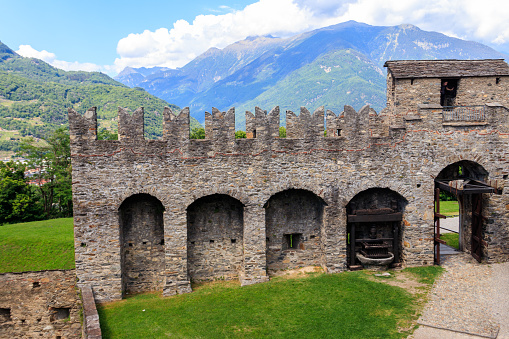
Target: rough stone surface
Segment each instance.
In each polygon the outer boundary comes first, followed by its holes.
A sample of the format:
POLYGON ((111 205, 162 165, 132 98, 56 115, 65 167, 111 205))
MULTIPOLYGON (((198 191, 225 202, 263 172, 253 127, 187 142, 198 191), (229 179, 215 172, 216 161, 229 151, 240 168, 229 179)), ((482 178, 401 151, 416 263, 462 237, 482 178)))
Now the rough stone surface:
MULTIPOLYGON (((234 111, 222 112, 215 109, 206 116, 206 140, 189 140, 189 110, 185 109, 177 115, 165 108, 163 140, 143 140, 142 111, 138 110, 131 119, 120 111, 119 124, 122 137, 117 141, 96 141, 97 122, 95 109, 91 109, 83 116, 71 110, 69 114, 73 176, 73 193, 77 274, 81 283, 90 284, 99 302, 121 298, 125 286, 121 283, 128 273, 122 251, 120 206, 129 198, 138 194, 151 195, 163 205, 164 262, 162 290, 165 295, 190 292, 190 278, 218 279, 238 277, 243 285, 266 281, 273 261, 279 268, 313 264, 321 265, 328 272, 338 272, 347 268, 348 234, 346 205, 359 193, 375 188, 401 196, 405 204, 399 229, 400 261, 407 266, 433 264, 434 213, 433 208, 434 180, 449 164, 457 169, 466 163, 489 184, 502 190, 502 194, 484 194, 483 261, 509 261, 509 191, 509 110, 502 105, 507 101, 507 85, 504 77, 497 85, 502 89, 493 94, 493 101, 503 104, 484 104, 485 116, 480 124, 459 117, 453 124, 444 120, 444 112, 439 104, 440 80, 430 78, 427 87, 416 90, 419 81, 398 83, 388 107, 379 115, 367 106, 358 111, 348 106, 339 115, 321 108, 312 114, 303 108, 299 116, 287 112, 288 138, 277 138, 279 108, 267 112, 257 108, 254 113, 246 113, 249 139, 234 139, 234 111), (282 252, 284 234, 302 234, 303 248, 287 250, 295 255, 296 261, 287 257, 273 259, 271 228, 276 228, 282 252), (286 224, 295 208, 306 209, 300 215, 314 222, 307 230, 286 224), (304 190, 308 200, 323 203, 304 203, 303 195, 271 204, 281 194, 290 194, 304 190), (232 204, 226 203, 224 196, 229 196, 242 211, 229 219, 232 204), (210 231, 218 241, 196 230, 211 219, 210 231), (405 104, 405 111, 391 109, 398 101, 405 104), (327 121, 327 137, 322 136, 324 117, 327 121), (422 99, 423 95, 434 99, 427 104, 422 99)), ((459 80, 458 100, 467 83, 492 89, 485 81, 496 81, 473 77, 459 80)), ((469 205, 465 203, 463 226, 468 231, 469 205)), ((480 104, 491 101, 491 91, 483 100, 480 104)))
POLYGON ((82 330, 80 320, 81 301, 76 288, 76 275, 74 270, 59 271, 48 271, 0 274, 0 338, 80 338, 82 330))
POLYGON ((139 194, 131 197, 122 204, 119 210, 120 226, 121 230, 124 279, 124 291, 127 293, 134 293, 144 291, 154 291, 162 289, 164 281, 164 269, 165 265, 164 244, 163 213, 164 209, 161 203, 152 196, 144 194, 139 194))
POLYGON ((243 206, 239 201, 226 195, 213 195, 200 198, 188 208, 188 234, 187 239, 188 261, 188 270, 190 278, 195 281, 215 279, 231 279, 239 277, 242 265, 243 223, 243 206))

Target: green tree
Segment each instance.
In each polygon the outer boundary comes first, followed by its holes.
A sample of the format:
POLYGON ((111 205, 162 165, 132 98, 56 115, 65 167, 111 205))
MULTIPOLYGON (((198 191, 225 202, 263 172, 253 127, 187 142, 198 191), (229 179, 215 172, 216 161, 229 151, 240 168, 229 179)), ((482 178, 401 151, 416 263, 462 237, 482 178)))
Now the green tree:
POLYGON ((235 132, 235 137, 236 139, 241 138, 246 138, 247 136, 246 132, 241 130, 239 130, 235 132))
POLYGON ((35 146, 33 137, 26 139, 21 142, 18 154, 26 158, 27 164, 27 168, 35 170, 35 178, 37 186, 46 219, 57 217, 67 217, 72 216, 71 166, 70 153, 70 140, 69 135, 64 128, 59 128, 48 136, 45 140, 48 145, 42 146, 35 146))
POLYGON ((118 140, 118 133, 115 133, 111 132, 105 128, 100 128, 97 134, 97 139, 100 140, 118 140))
POLYGON ((282 138, 286 138, 286 128, 282 126, 280 127, 279 128, 279 137, 282 138))
POLYGON ((0 162, 0 224, 9 223, 14 223, 26 221, 36 220, 40 218, 42 210, 39 204, 37 204, 35 195, 28 184, 24 174, 25 170, 25 164, 11 162, 6 163, 0 162))
POLYGON ((205 139, 205 131, 203 127, 196 127, 191 129, 190 138, 191 139, 205 139))

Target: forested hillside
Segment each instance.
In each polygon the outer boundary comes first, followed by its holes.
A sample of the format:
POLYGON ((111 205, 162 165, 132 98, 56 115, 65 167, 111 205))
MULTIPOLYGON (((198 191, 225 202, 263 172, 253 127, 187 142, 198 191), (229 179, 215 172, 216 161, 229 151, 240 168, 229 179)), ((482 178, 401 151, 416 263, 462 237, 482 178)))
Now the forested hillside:
MULTIPOLYGON (((55 68, 40 60, 32 58, 24 58, 18 55, 7 46, 0 42, 0 129, 0 151, 16 150, 20 137, 31 135, 40 138, 59 127, 67 125, 67 109, 71 107, 82 113, 90 107, 96 106, 98 110, 99 129, 106 128, 115 131, 117 127, 117 112, 119 106, 134 110, 142 105, 145 109, 145 137, 154 139, 162 135, 162 113, 164 106, 169 106, 175 111, 179 111, 179 107, 170 104, 148 93, 142 88, 129 88, 104 74, 96 72, 68 72, 55 68)), ((200 126, 196 120, 192 119, 191 123, 193 127, 200 126)))

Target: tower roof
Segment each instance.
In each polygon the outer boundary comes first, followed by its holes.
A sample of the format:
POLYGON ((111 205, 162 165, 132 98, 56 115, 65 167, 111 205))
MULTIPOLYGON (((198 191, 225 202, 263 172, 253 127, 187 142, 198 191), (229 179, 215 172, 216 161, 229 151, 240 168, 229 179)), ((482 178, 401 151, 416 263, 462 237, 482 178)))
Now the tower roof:
POLYGON ((449 59, 447 60, 402 60, 386 61, 384 65, 392 74, 394 78, 427 78, 468 77, 491 76, 502 76, 509 75, 509 65, 502 59, 465 60, 457 60, 449 59))

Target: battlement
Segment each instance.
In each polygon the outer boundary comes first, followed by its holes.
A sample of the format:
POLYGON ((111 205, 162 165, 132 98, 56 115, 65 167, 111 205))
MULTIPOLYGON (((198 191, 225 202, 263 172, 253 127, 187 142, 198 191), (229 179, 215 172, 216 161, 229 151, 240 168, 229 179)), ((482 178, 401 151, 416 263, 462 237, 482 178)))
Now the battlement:
MULTIPOLYGON (((352 106, 345 106, 343 111, 338 114, 320 107, 312 113, 303 106, 298 115, 291 111, 286 111, 286 123, 287 139, 300 139, 314 141, 338 139, 362 144, 370 138, 395 138, 407 129, 424 129, 442 131, 452 131, 470 129, 497 130, 505 133, 509 131, 509 109, 495 102, 473 107, 454 108, 456 110, 445 110, 439 105, 420 105, 416 108, 396 115, 388 114, 384 110, 380 114, 367 105, 356 111, 352 106)), ((205 139, 214 145, 217 151, 230 150, 235 145, 235 108, 231 108, 224 113, 214 107, 211 113, 205 111, 205 139)), ((279 138, 280 110, 277 106, 268 112, 256 106, 254 113, 246 111, 246 129, 247 139, 254 139, 259 143, 270 143, 279 138)), ((188 107, 175 114, 169 107, 165 107, 163 113, 163 135, 161 140, 169 147, 179 148, 189 143, 190 139, 190 111, 188 107)), ((123 144, 136 144, 144 141, 144 111, 142 106, 132 113, 127 110, 119 107, 118 116, 118 126, 119 142, 123 144)), ((89 143, 97 140, 97 117, 96 108, 92 107, 82 115, 69 108, 69 120, 71 140, 74 144, 89 143)))

